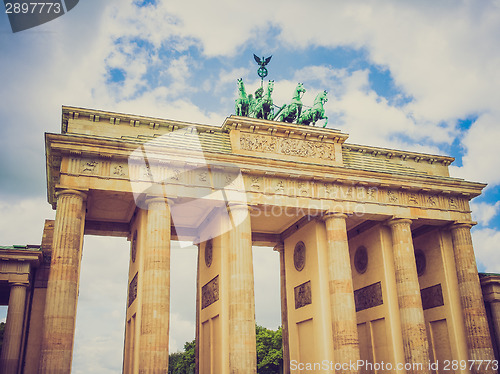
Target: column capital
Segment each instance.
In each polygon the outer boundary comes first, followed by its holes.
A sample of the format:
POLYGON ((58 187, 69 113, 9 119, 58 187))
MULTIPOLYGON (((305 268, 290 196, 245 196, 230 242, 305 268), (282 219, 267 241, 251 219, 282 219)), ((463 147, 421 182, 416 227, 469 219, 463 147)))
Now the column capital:
POLYGON ((335 218, 342 219, 346 220, 348 216, 346 213, 333 211, 325 211, 321 217, 321 220, 325 221, 335 218))
POLYGON ((413 221, 411 219, 402 217, 392 217, 385 222, 386 225, 391 226, 398 224, 406 224, 411 225, 413 221))
POLYGON ((145 205, 149 207, 150 204, 159 203, 164 203, 170 206, 171 206, 175 203, 174 199, 159 195, 149 195, 145 196, 144 201, 145 205))
POLYGON ((55 193, 57 199, 58 198, 61 196, 66 195, 76 195, 81 197, 84 202, 87 198, 87 195, 88 191, 83 191, 72 189, 62 189, 58 191, 55 193))
POLYGON ((477 222, 473 221, 455 221, 449 225, 450 230, 453 230, 451 231, 461 228, 466 228, 470 230, 471 228, 477 224, 477 222))
POLYGON ((226 205, 228 211, 237 210, 245 210, 249 212, 247 213, 252 213, 258 210, 257 208, 244 202, 228 202, 226 205))
POLYGON ((10 288, 11 287, 16 286, 20 286, 28 288, 29 287, 29 283, 21 282, 11 282, 13 283, 9 283, 10 288))
POLYGON ((281 253, 284 251, 284 243, 280 243, 276 245, 275 245, 273 249, 275 251, 281 253))

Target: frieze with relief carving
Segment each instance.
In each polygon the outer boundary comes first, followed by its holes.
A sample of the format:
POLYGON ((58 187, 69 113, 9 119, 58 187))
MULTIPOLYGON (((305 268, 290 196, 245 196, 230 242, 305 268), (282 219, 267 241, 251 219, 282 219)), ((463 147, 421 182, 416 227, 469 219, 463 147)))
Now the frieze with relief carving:
MULTIPOLYGON (((302 176, 295 178, 290 176, 265 175, 254 175, 243 173, 244 185, 248 192, 276 195, 316 198, 333 200, 386 205, 420 207, 424 209, 437 209, 469 213, 468 195, 459 195, 450 191, 433 191, 426 189, 419 190, 402 187, 372 186, 366 182, 362 184, 344 182, 330 182, 306 179, 302 176)), ((79 158, 73 155, 63 165, 62 174, 93 176, 104 178, 156 181, 172 184, 183 184, 193 182, 197 185, 214 185, 226 188, 243 188, 243 180, 235 177, 242 174, 235 174, 226 170, 186 169, 168 162, 159 165, 129 164, 123 160, 106 160, 96 157, 87 157, 79 158)), ((241 144, 247 144, 246 148, 255 150, 280 152, 284 154, 289 153, 283 145, 290 141, 302 144, 316 144, 320 148, 310 147, 304 147, 301 154, 322 157, 318 150, 322 147, 331 147, 333 153, 333 144, 301 139, 294 139, 258 134, 240 133, 241 144), (252 143, 248 141, 251 137, 260 141, 252 143)))
POLYGON ((243 150, 267 153, 274 153, 283 155, 334 161, 335 159, 335 150, 333 144, 323 143, 315 141, 267 136, 268 135, 240 133, 240 148, 243 150))
POLYGON ((81 162, 81 173, 84 174, 98 174, 99 168, 99 161, 95 159, 82 159, 81 162))
POLYGON ((272 195, 280 194, 297 197, 305 197, 327 199, 342 201, 388 205, 417 207, 446 210, 455 210, 467 212, 469 209, 465 198, 447 194, 443 195, 431 192, 411 191, 406 191, 399 188, 376 187, 368 185, 358 186, 352 184, 340 183, 318 182, 304 179, 280 178, 272 176, 251 175, 247 174, 243 176, 245 180, 245 185, 248 191, 272 195))

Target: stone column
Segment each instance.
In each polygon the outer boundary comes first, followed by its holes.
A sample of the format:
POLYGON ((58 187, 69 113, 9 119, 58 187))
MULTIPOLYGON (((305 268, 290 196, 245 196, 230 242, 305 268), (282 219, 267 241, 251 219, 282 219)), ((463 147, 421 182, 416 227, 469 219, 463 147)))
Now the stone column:
POLYGON ((165 197, 153 197, 146 200, 147 207, 146 242, 143 252, 143 264, 142 279, 142 296, 139 350, 139 372, 145 374, 166 373, 168 369, 168 360, 170 293, 170 252, 171 228, 170 209, 165 197))
POLYGON ((229 211, 231 222, 236 224, 229 233, 229 246, 228 250, 229 272, 229 357, 230 373, 237 374, 256 374, 256 349, 254 284, 251 229, 249 210, 247 204, 229 204, 229 211))
POLYGON ((82 244, 85 215, 85 206, 86 194, 75 190, 64 190, 57 193, 57 207, 53 238, 51 264, 46 294, 46 302, 44 316, 44 329, 41 347, 41 357, 39 373, 62 374, 70 373, 72 358, 78 294, 82 244))
POLYGON ((282 328, 282 339, 283 361, 283 374, 290 374, 290 366, 289 343, 288 320, 287 300, 286 275, 284 245, 282 242, 274 247, 275 251, 279 252, 280 258, 280 262, 281 304, 282 328))
MULTIPOLYGON (((494 360, 494 356, 483 299, 475 258, 470 230, 473 225, 469 223, 459 223, 451 225, 451 230, 455 263, 457 274, 458 286, 465 324, 469 360, 494 360)), ((478 371, 477 367, 471 372, 476 373, 496 373, 494 369, 484 370, 485 366, 481 366, 478 371)))
POLYGON ((494 332, 497 344, 499 345, 499 350, 500 348, 500 300, 495 300, 491 302, 490 301, 491 314, 495 331, 494 332))
POLYGON ((17 374, 18 367, 20 356, 23 328, 23 323, 25 314, 26 298, 26 289, 29 284, 19 283, 13 283, 10 287, 10 293, 9 300, 6 323, 4 333, 2 349, 0 361, 0 373, 7 374, 17 374))
MULTIPOLYGON (((328 259, 328 278, 330 297, 330 306, 332 322, 334 357, 337 363, 348 363, 357 362, 360 358, 356 316, 349 251, 346 224, 346 214, 329 212, 323 218, 326 228, 328 259)), ((360 370, 350 369, 342 373, 358 373, 360 370)))
MULTIPOLYGON (((197 243, 197 265, 196 270, 197 274, 196 281, 196 289, 195 310, 196 308, 195 321, 196 324, 195 329, 195 374, 200 374, 200 343, 201 345, 200 338, 200 265, 201 247, 201 243, 197 243)), ((206 242, 203 244, 206 245, 206 242)))
POLYGON ((418 277, 415 260, 412 236, 410 226, 412 221, 408 219, 399 219, 395 218, 388 221, 392 234, 396 287, 397 292, 405 359, 405 362, 412 364, 412 370, 407 370, 407 373, 413 373, 417 374, 428 373, 429 352, 424 315, 422 305, 418 277), (421 368, 415 366, 422 364, 421 368))

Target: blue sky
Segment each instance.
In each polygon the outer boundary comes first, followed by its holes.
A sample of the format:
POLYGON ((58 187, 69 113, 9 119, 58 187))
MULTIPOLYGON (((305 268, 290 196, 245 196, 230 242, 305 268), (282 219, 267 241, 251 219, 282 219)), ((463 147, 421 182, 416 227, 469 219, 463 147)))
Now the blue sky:
MULTIPOLYGON (((472 201, 473 215, 478 224, 472 231, 480 270, 500 272, 498 245, 500 241, 500 169, 497 143, 500 136, 500 49, 500 2, 463 0, 431 1, 381 0, 375 5, 369 1, 286 0, 242 2, 222 0, 205 1, 195 0, 176 1, 86 0, 62 17, 36 28, 13 34, 4 13, 0 17, 0 244, 40 243, 43 219, 55 216, 46 202, 43 132, 60 132, 61 105, 68 105, 217 125, 233 112, 237 78, 244 78, 248 93, 254 91, 260 84, 253 55, 272 56, 268 79, 276 80, 274 100, 280 104, 289 101, 296 82, 303 82, 307 90, 302 101, 309 106, 317 93, 326 89, 330 93, 326 109, 330 126, 351 135, 347 142, 449 155, 457 159, 450 169, 452 176, 488 183, 483 195, 472 201)), ((84 267, 78 319, 74 372, 118 373, 121 369, 126 271, 99 268, 100 255, 126 266, 129 244, 123 240, 88 237, 85 242, 84 267), (100 284, 95 282, 96 274, 107 274, 100 284)), ((177 283, 191 285, 173 295, 171 347, 180 348, 194 333, 194 301, 181 298, 194 284, 194 277, 184 274, 173 275, 177 283)), ((276 302, 278 281, 264 278, 277 266, 277 256, 264 248, 255 251, 270 267, 262 269, 258 282, 277 285, 272 292, 261 291, 266 287, 256 285, 258 322, 274 329, 279 322, 279 304, 274 308, 258 307, 276 302)), ((173 260, 189 268, 195 259, 193 250, 173 249, 173 260)))

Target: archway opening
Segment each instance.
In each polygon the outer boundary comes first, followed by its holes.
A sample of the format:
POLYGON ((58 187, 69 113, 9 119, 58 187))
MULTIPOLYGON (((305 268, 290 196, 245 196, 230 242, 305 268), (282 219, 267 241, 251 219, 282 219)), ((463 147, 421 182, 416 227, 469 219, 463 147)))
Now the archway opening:
POLYGON ((79 296, 77 309, 75 339, 72 367, 72 373, 81 374, 93 372, 105 374, 118 373, 122 372, 125 316, 126 308, 130 244, 124 238, 93 236, 85 236, 84 241, 80 278, 79 296))

